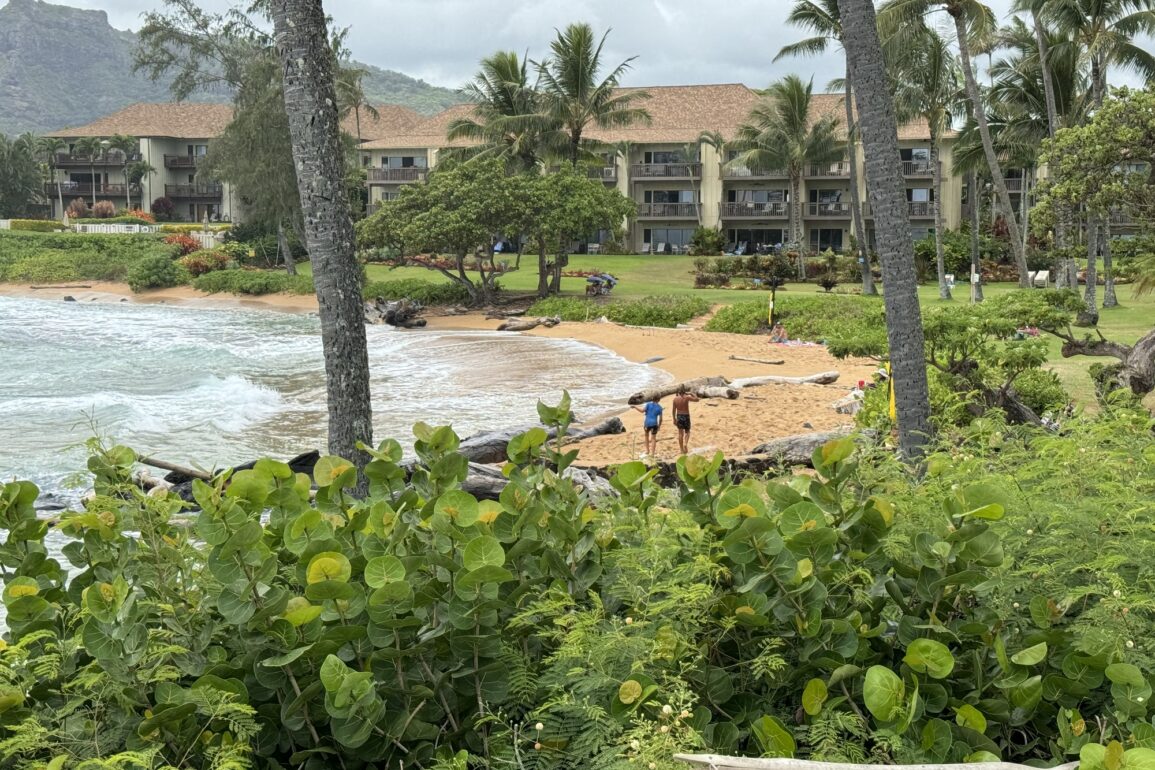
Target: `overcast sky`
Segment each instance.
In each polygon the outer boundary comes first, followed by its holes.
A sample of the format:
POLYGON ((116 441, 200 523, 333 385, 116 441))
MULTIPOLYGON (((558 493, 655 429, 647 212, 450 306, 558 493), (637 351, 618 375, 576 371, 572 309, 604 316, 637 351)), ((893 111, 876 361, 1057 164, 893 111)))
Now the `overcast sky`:
MULTIPOLYGON (((779 49, 804 34, 784 23, 792 0, 325 0, 325 7, 338 26, 350 28, 348 43, 356 60, 415 76, 437 85, 456 88, 474 74, 478 60, 497 50, 528 51, 532 59, 545 54, 554 29, 575 21, 587 21, 599 32, 612 28, 607 44, 608 60, 616 63, 632 55, 637 57, 623 84, 636 86, 740 82, 759 88, 786 74, 814 75, 818 89, 842 73, 842 59, 836 52, 820 57, 771 61, 779 49)), ((160 7, 158 0, 54 0, 65 4, 107 10, 113 27, 138 29, 143 12, 160 7)), ((1002 20, 1008 12, 1013 0, 986 0, 1002 20)), ((201 0, 204 7, 219 11, 233 5, 229 0, 201 0)))

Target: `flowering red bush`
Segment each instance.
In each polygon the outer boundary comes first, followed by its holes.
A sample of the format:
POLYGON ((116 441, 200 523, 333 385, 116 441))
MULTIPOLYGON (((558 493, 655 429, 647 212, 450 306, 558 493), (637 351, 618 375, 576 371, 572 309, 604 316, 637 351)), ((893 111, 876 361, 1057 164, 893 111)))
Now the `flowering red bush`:
POLYGON ((213 271, 225 269, 228 265, 230 259, 228 255, 220 251, 210 250, 198 250, 186 255, 177 260, 179 264, 186 268, 193 277, 199 276, 213 271))
POLYGON ((116 207, 113 202, 106 200, 100 200, 95 203, 92 208, 92 217, 103 219, 108 219, 116 216, 116 207))
POLYGON ((201 246, 198 240, 186 234, 180 233, 167 236, 164 239, 164 243, 179 247, 179 256, 186 256, 200 249, 201 246))
POLYGON ((136 218, 152 224, 156 224, 156 217, 152 214, 142 209, 126 209, 121 214, 121 216, 136 218))

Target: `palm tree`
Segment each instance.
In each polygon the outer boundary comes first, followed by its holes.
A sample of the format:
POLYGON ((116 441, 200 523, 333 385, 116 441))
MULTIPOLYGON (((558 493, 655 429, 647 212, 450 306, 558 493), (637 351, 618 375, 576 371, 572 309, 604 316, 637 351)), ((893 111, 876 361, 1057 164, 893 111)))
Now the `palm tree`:
POLYGON ((89 158, 92 190, 91 201, 94 208, 96 204, 96 194, 97 186, 96 182, 95 165, 96 158, 102 154, 104 150, 103 141, 100 137, 81 137, 74 143, 74 149, 78 154, 85 155, 89 158))
POLYGON ((738 125, 732 147, 739 153, 726 165, 760 171, 784 170, 790 179, 790 242, 798 250, 800 275, 805 278, 803 248, 801 187, 806 168, 811 165, 824 165, 843 158, 844 147, 837 137, 838 120, 831 116, 823 116, 811 122, 813 81, 804 82, 796 75, 790 75, 782 80, 772 84, 752 110, 746 121, 738 125))
POLYGON ((934 30, 925 28, 922 34, 905 47, 895 63, 895 107, 899 120, 904 121, 920 116, 928 125, 930 140, 930 160, 933 177, 933 198, 932 205, 935 227, 936 262, 940 299, 952 300, 950 287, 947 281, 943 242, 945 227, 942 209, 942 170, 939 158, 942 137, 951 127, 952 114, 958 105, 961 88, 958 67, 945 39, 934 30))
POLYGON ((456 118, 447 127, 448 141, 469 140, 475 144, 467 148, 454 148, 449 155, 462 159, 469 157, 496 157, 501 159, 511 171, 520 172, 536 169, 550 152, 545 142, 558 139, 560 124, 549 121, 540 114, 539 96, 535 83, 530 82, 527 59, 518 56, 516 52, 501 51, 483 59, 478 74, 459 91, 475 106, 472 116, 456 118))
POLYGON ((889 45, 903 46, 910 37, 919 35, 925 26, 925 15, 937 10, 943 10, 953 19, 967 96, 973 107, 973 111, 996 196, 1005 216, 1010 235, 1012 250, 1018 270, 1020 287, 1027 288, 1031 286, 1019 224, 1016 219, 1000 161, 992 143, 983 98, 977 82, 971 58, 972 41, 990 36, 995 26, 995 18, 990 8, 977 0, 887 0, 879 14, 884 20, 883 26, 889 33, 889 45))
MULTIPOLYGON (((141 185, 141 199, 140 208, 143 209, 145 205, 144 200, 143 179, 156 172, 156 169, 145 160, 136 160, 126 165, 124 172, 126 183, 130 188, 134 185, 141 185)), ((131 209, 131 198, 129 198, 128 208, 131 209)))
MULTIPOLYGON (((782 48, 773 61, 792 55, 815 55, 824 53, 831 44, 842 46, 843 30, 837 0, 798 0, 787 17, 787 22, 812 32, 813 36, 782 48)), ((863 294, 870 295, 876 294, 869 262, 859 187, 858 153, 855 148, 857 132, 854 127, 853 106, 853 84, 847 55, 845 63, 845 116, 847 131, 847 151, 849 159, 850 189, 852 222, 862 267, 863 294)))
POLYGON ((915 462, 922 457, 931 429, 924 339, 901 163, 897 140, 897 126, 875 14, 873 0, 838 0, 845 31, 844 41, 857 89, 857 105, 865 159, 865 172, 876 228, 883 278, 889 354, 892 372, 900 450, 908 460, 915 462))
POLYGON ((598 80, 602 64, 601 57, 608 31, 598 40, 589 24, 571 24, 558 33, 551 45, 551 56, 535 64, 539 78, 541 111, 551 124, 557 124, 568 143, 567 157, 574 166, 588 151, 589 142, 585 136, 586 129, 619 127, 650 122, 650 114, 641 104, 650 97, 646 91, 618 91, 621 79, 635 57, 631 57, 613 67, 607 76, 598 80))
POLYGON ((10 218, 23 216, 28 210, 30 204, 41 201, 44 191, 43 178, 36 154, 36 138, 29 133, 11 139, 0 132, 0 218, 10 218))
POLYGON ((108 147, 120 151, 123 159, 122 170, 125 182, 126 209, 131 209, 130 188, 131 187, 128 176, 128 167, 134 156, 139 149, 139 140, 135 137, 127 135, 117 134, 108 138, 108 147))
POLYGON ((63 217, 64 207, 61 186, 57 179, 57 157, 59 152, 67 148, 67 143, 63 139, 56 137, 42 136, 37 139, 37 155, 42 157, 48 172, 48 181, 55 184, 61 213, 63 217))
MULTIPOLYGON (((1092 106, 1096 109, 1101 107, 1106 94, 1109 68, 1116 66, 1136 72, 1149 81, 1155 78, 1155 56, 1133 40, 1138 36, 1155 34, 1155 0, 1052 0, 1045 8, 1060 30, 1071 33, 1089 64, 1092 106)), ((1095 263, 1100 252, 1104 258, 1104 307, 1117 306, 1106 221, 1088 220, 1088 263, 1085 299, 1091 312, 1095 311, 1096 287, 1095 263)))
POLYGON ((339 108, 339 115, 343 119, 352 114, 355 120, 356 142, 358 148, 362 145, 361 115, 362 111, 375 120, 380 118, 380 114, 376 107, 369 103, 363 87, 364 69, 345 63, 338 62, 335 84, 339 108))
MULTIPOLYGON (((1039 71, 1044 91, 1048 136, 1052 138, 1059 127, 1058 108, 1055 92, 1054 77, 1052 73, 1048 33, 1043 15, 1049 0, 1015 0, 1012 10, 1016 13, 1029 13, 1032 20, 1032 33, 1035 39, 1039 71)), ((1023 24, 1020 18, 1016 17, 1014 23, 1023 24)))
POLYGON ((328 416, 328 448, 330 453, 352 461, 361 468, 371 459, 357 446, 372 444, 372 418, 367 347, 362 301, 362 269, 356 260, 353 224, 345 184, 345 168, 334 78, 335 57, 326 33, 326 18, 321 0, 276 0, 270 7, 283 84, 284 106, 288 121, 307 246, 312 264, 321 326, 321 341, 325 363, 328 416))

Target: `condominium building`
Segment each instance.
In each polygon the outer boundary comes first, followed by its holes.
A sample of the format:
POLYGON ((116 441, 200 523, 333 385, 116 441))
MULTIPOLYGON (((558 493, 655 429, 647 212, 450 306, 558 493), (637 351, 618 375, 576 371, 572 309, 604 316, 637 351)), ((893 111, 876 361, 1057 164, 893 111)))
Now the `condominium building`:
MULTIPOLYGON (((785 171, 741 168, 731 163, 737 153, 726 148, 761 96, 742 84, 646 87, 650 97, 644 104, 652 119, 648 124, 588 131, 588 136, 607 144, 602 166, 593 166, 589 172, 637 203, 637 217, 629 223, 628 244, 633 251, 675 253, 685 250, 697 226, 721 228, 728 242, 754 249, 757 244, 777 244, 789 241, 790 183, 785 171), (716 132, 724 141, 720 147, 701 141, 704 132, 716 132)), ((402 186, 422 180, 436 164, 439 152, 447 146, 446 129, 453 119, 470 115, 470 105, 460 105, 362 144, 362 159, 368 170, 370 208, 397 195, 402 186)), ((848 248, 851 234, 849 154, 830 165, 808 167, 801 187, 804 244, 815 250, 848 248)), ((925 123, 915 122, 900 127, 899 140, 912 234, 919 239, 934 230, 929 132, 925 123)), ((950 132, 941 143, 940 160, 943 170, 943 215, 948 228, 958 228, 963 216, 964 184, 950 172, 954 134, 950 132)), ((843 94, 817 94, 812 99, 813 121, 829 114, 837 119, 841 136, 846 137, 843 94)), ((873 241, 873 222, 868 205, 864 205, 867 239, 873 241)), ((862 201, 866 201, 865 180, 859 180, 862 201)), ((861 145, 848 149, 861 159, 861 145)))

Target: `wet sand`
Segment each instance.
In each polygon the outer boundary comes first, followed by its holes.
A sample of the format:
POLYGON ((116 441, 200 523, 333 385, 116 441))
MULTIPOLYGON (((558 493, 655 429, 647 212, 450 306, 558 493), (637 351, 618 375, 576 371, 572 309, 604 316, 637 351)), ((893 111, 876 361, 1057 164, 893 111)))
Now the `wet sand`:
MULTIPOLYGON (((630 362, 641 363, 657 358, 651 365, 668 374, 671 382, 706 376, 723 376, 729 379, 762 375, 803 376, 836 369, 842 375, 834 385, 768 385, 742 389, 737 400, 708 399, 692 404, 691 451, 711 452, 717 449, 730 456, 745 454, 757 445, 770 439, 850 424, 851 417, 836 413, 831 404, 849 391, 859 379, 868 380, 877 366, 867 359, 836 360, 821 346, 783 346, 769 344, 767 337, 703 332, 699 329, 661 329, 626 327, 608 323, 564 323, 550 329, 538 328, 525 334, 572 339, 607 348, 630 362), (730 356, 785 360, 781 366, 731 360, 730 356)), ((247 308, 299 313, 317 311, 316 299, 311 295, 266 295, 249 299, 226 294, 209 295, 184 286, 135 294, 123 283, 80 282, 89 288, 53 288, 32 290, 28 285, 0 284, 0 296, 20 296, 61 301, 66 294, 81 302, 135 302, 221 308, 247 308)), ((582 463, 610 464, 638 458, 643 446, 642 415, 622 404, 622 418, 628 431, 623 435, 592 438, 580 444, 582 463)), ((442 330, 496 330, 499 322, 477 314, 429 317, 429 328, 442 330)), ((679 453, 669 397, 665 398, 666 420, 659 434, 658 454, 661 459, 674 459, 679 453)), ((575 412, 589 420, 596 416, 583 414, 582 404, 574 404, 575 412)))

